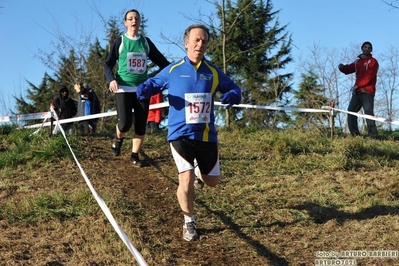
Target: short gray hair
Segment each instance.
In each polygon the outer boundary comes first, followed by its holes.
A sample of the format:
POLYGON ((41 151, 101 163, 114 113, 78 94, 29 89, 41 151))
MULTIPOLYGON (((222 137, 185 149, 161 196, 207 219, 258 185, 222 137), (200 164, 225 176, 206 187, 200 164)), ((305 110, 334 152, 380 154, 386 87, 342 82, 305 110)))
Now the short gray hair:
POLYGON ((201 24, 195 24, 190 26, 185 30, 184 35, 184 40, 185 42, 188 38, 191 30, 196 28, 203 29, 207 34, 208 40, 208 42, 210 38, 210 34, 209 30, 205 25, 201 24))

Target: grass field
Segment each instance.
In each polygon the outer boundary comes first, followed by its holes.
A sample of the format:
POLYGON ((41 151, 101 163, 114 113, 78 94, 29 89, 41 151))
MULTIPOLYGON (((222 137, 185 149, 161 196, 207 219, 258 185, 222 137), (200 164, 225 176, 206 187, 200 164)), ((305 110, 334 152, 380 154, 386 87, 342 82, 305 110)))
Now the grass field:
MULTIPOLYGON (((295 130, 260 130, 248 128, 237 130, 227 130, 220 128, 219 134, 222 177, 219 186, 196 191, 195 212, 200 234, 200 241, 186 242, 181 238, 183 220, 176 198, 177 174, 164 133, 147 136, 142 155, 150 165, 139 169, 129 165, 131 141, 125 141, 121 157, 113 157, 110 151, 111 138, 105 135, 81 138, 72 135, 68 139, 78 159, 97 192, 104 200, 118 223, 149 265, 315 265, 318 259, 331 259, 332 251, 356 260, 357 265, 399 265, 398 255, 394 258, 371 257, 374 251, 399 251, 399 181, 398 174, 399 144, 393 134, 383 133, 380 140, 358 137, 336 136, 333 140, 325 133, 295 130)), ((0 128, 0 265, 138 265, 102 212, 86 184, 61 135, 49 139, 47 130, 30 137, 31 131, 0 128)))

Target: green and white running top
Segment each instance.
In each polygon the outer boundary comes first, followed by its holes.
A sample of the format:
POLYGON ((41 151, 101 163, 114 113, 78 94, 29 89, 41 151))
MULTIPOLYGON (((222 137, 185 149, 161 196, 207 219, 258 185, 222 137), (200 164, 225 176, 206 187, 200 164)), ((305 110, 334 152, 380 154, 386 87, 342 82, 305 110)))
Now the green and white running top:
POLYGON ((119 48, 118 69, 115 77, 121 89, 125 92, 135 92, 137 86, 142 83, 148 79, 147 70, 147 56, 149 52, 149 46, 147 41, 145 37, 141 35, 136 38, 131 38, 125 34, 121 36, 122 40, 121 44, 119 48))

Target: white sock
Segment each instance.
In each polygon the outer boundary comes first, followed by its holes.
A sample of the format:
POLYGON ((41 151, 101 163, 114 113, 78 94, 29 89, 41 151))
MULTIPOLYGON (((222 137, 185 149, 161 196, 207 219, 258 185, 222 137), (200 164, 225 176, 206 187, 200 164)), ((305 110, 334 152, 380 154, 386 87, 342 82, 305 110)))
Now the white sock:
POLYGON ((189 217, 189 216, 184 215, 184 222, 187 223, 191 222, 195 222, 195 220, 194 216, 189 217))
POLYGON ((195 177, 199 179, 199 175, 200 177, 199 172, 199 167, 198 166, 194 168, 194 171, 195 177))

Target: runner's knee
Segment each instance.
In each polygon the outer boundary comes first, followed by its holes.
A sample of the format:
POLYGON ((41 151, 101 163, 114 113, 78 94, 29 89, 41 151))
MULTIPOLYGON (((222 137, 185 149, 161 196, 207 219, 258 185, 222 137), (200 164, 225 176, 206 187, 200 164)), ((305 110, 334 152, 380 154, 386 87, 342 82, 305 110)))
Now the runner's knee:
POLYGON ((205 184, 211 187, 216 187, 219 182, 219 176, 212 176, 206 175, 202 175, 202 178, 205 184))

